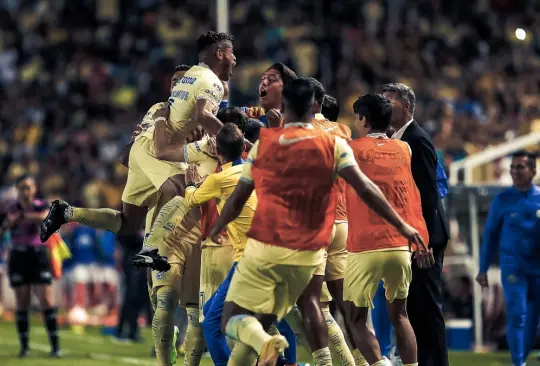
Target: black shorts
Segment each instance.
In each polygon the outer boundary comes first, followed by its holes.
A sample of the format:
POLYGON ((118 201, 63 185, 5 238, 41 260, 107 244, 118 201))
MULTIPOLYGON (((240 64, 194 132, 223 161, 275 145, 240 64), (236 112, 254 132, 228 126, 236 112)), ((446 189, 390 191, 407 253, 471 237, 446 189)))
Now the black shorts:
POLYGON ((49 257, 48 248, 44 246, 26 246, 16 245, 10 250, 8 262, 8 274, 11 287, 16 287, 24 285, 52 284, 52 274, 51 265, 49 257))

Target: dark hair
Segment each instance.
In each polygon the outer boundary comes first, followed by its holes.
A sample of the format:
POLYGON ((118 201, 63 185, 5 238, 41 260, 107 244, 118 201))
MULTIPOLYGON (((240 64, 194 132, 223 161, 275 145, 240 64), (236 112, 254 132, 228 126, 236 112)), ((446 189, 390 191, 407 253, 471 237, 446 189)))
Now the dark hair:
POLYGON ((218 153, 224 157, 228 161, 232 161, 241 158, 244 147, 244 137, 241 131, 235 124, 231 123, 226 123, 219 131, 216 137, 216 146, 218 153))
POLYGON ((306 78, 310 81, 314 90, 314 96, 315 102, 316 102, 320 105, 322 105, 324 98, 325 94, 326 94, 325 90, 323 86, 317 79, 310 77, 306 78))
POLYGON ((15 181, 15 185, 17 186, 24 181, 28 179, 35 180, 33 176, 27 173, 24 174, 18 177, 15 181))
POLYGON ((335 98, 327 94, 326 94, 323 100, 321 113, 325 116, 328 120, 336 122, 339 118, 340 108, 339 104, 335 98))
POLYGON ((521 157, 527 157, 527 165, 530 169, 535 170, 536 170, 536 158, 537 158, 536 154, 525 150, 521 150, 517 151, 512 154, 512 158, 521 157))
POLYGON ((210 31, 203 34, 198 38, 196 42, 197 46, 197 51, 199 55, 210 47, 219 43, 226 42, 234 42, 234 37, 226 33, 221 32, 219 33, 214 31, 210 31))
POLYGON ((244 138, 253 143, 259 139, 260 129, 265 127, 263 123, 257 119, 249 118, 247 122, 246 128, 244 132, 244 138))
POLYGON ((284 102, 285 108, 293 110, 291 112, 298 117, 302 117, 308 114, 311 114, 314 99, 314 89, 309 79, 305 78, 298 78, 284 85, 282 96, 284 102))
POLYGON ((282 63, 278 62, 279 63, 275 63, 268 68, 267 71, 271 69, 277 70, 284 84, 288 83, 298 78, 296 74, 293 70, 282 63))
POLYGON ((226 107, 219 110, 217 114, 217 118, 224 124, 229 123, 234 123, 244 134, 248 119, 247 115, 238 107, 226 107))
POLYGON ((181 71, 185 71, 189 70, 192 66, 184 64, 179 64, 174 67, 174 69, 173 73, 175 73, 181 71))
POLYGON ((382 85, 382 92, 393 92, 397 94, 398 98, 410 104, 412 114, 414 114, 416 97, 414 91, 410 87, 405 84, 401 83, 390 83, 382 85))
POLYGON ((392 114, 392 102, 381 94, 372 93, 361 96, 354 104, 353 107, 354 113, 361 117, 365 117, 369 125, 373 130, 382 131, 386 131, 390 125, 392 114))

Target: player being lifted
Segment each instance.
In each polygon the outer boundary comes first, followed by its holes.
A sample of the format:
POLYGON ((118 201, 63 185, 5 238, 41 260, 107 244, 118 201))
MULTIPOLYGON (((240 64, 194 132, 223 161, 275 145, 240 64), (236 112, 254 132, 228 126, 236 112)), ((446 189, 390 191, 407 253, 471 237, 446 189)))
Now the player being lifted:
MULTIPOLYGON (((359 195, 374 210, 398 229, 403 236, 414 243, 423 244, 419 234, 399 217, 386 200, 380 190, 360 171, 349 147, 343 139, 315 130, 311 123, 314 90, 309 80, 300 78, 285 85, 283 92, 285 128, 262 130, 259 140, 251 150, 239 183, 223 209, 216 225, 211 232, 212 236, 217 235, 233 220, 238 216, 254 189, 257 193, 258 204, 243 257, 232 279, 225 305, 222 327, 228 336, 237 341, 232 356, 237 354, 236 347, 244 348, 244 354, 255 351, 260 355, 259 365, 274 365, 280 354, 288 345, 283 336, 271 336, 264 331, 277 319, 281 319, 292 307, 309 282, 316 269, 324 259, 324 249, 328 247, 334 223, 335 196, 332 188, 337 173, 356 189, 359 195)), ((315 365, 333 365, 328 351, 315 356, 315 365)), ((237 364, 246 364, 244 360, 231 360, 237 364)))
MULTIPOLYGON (((154 269, 162 270, 171 268, 166 277, 161 273, 153 272, 153 298, 157 306, 153 324, 154 339, 159 365, 171 365, 170 350, 172 346, 173 332, 172 317, 178 303, 177 284, 182 282, 182 275, 186 269, 184 265, 190 256, 200 258, 198 216, 195 211, 182 213, 180 207, 164 205, 174 196, 183 196, 185 185, 183 175, 187 166, 183 163, 167 162, 169 154, 185 141, 190 132, 200 125, 207 131, 216 133, 222 125, 215 115, 223 95, 222 80, 226 81, 230 78, 235 62, 232 46, 232 37, 224 33, 209 32, 202 35, 197 41, 200 64, 191 68, 174 86, 169 103, 168 118, 162 116, 163 108, 156 112, 153 125, 137 137, 130 153, 128 178, 123 195, 124 211, 120 212, 109 209, 94 209, 74 208, 61 201, 55 201, 47 217, 42 224, 42 241, 46 239, 64 223, 74 221, 114 232, 124 232, 137 229, 142 220, 141 212, 147 212, 149 207, 154 207, 158 215, 150 214, 151 218, 147 220, 147 230, 152 217, 161 218, 161 224, 167 224, 171 215, 182 214, 186 220, 180 221, 183 227, 179 235, 170 237, 166 240, 157 238, 153 247, 144 247, 138 258, 154 269), (159 257, 160 252, 172 259, 173 267, 159 257), (136 223, 128 211, 138 211, 136 223), (177 175, 183 176, 181 180, 172 180, 177 175), (185 231, 190 235, 182 235, 185 231)), ((198 308, 198 284, 193 290, 194 296, 188 296, 189 291, 184 287, 183 305, 198 308)), ((199 268, 193 268, 195 278, 199 278, 199 268)))

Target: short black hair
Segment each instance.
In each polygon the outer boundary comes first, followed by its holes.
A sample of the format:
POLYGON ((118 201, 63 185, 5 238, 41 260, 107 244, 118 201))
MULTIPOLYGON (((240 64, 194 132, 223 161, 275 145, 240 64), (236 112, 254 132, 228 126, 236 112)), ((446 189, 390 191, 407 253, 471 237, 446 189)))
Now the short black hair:
POLYGON ((288 83, 284 84, 282 95, 284 103, 286 109, 291 109, 293 114, 294 114, 298 117, 302 117, 308 114, 311 114, 314 100, 314 89, 312 84, 308 78, 298 78, 288 83))
POLYGON ((241 158, 244 147, 244 137, 241 131, 235 124, 231 123, 225 123, 223 127, 219 131, 216 137, 216 146, 218 153, 224 157, 228 161, 232 161, 241 158))
POLYGON ((224 124, 229 123, 234 123, 244 134, 248 120, 247 115, 238 107, 226 107, 219 110, 217 114, 217 118, 224 124))
POLYGON ((535 170, 536 170, 536 161, 537 157, 535 153, 527 151, 528 150, 520 150, 518 151, 517 151, 512 154, 512 158, 521 157, 527 157, 527 165, 530 169, 535 170))
POLYGON ((198 38, 196 42, 197 46, 197 53, 200 55, 214 45, 225 42, 234 42, 234 37, 226 33, 222 32, 209 31, 203 34, 198 38))
POLYGON ((35 181, 34 177, 30 174, 26 173, 18 177, 15 181, 15 185, 17 186, 24 181, 28 179, 35 181))
POLYGON ((411 111, 414 115, 416 97, 414 92, 412 88, 405 84, 401 83, 390 83, 382 85, 382 92, 393 92, 397 94, 398 98, 405 101, 411 105, 411 111))
POLYGON ((271 69, 278 71, 283 82, 283 84, 289 83, 289 82, 298 78, 295 72, 290 68, 284 64, 280 62, 276 63, 275 63, 268 68, 267 71, 271 69))
POLYGON ((373 130, 382 131, 386 131, 390 125, 392 114, 392 102, 387 98, 381 94, 369 93, 358 98, 358 99, 353 106, 354 113, 361 117, 365 117, 369 125, 373 130))
POLYGON ((175 73, 181 71, 185 71, 189 70, 192 66, 185 64, 179 64, 174 67, 174 69, 173 73, 175 73))
POLYGON ((326 94, 324 87, 317 79, 310 77, 306 78, 310 81, 313 87, 314 91, 314 96, 315 102, 316 102, 320 105, 322 105, 324 98, 326 94))
POLYGON ((326 94, 323 100, 321 113, 325 116, 328 120, 336 122, 338 120, 340 112, 340 106, 337 100, 333 97, 327 94, 326 94))
POLYGON ((261 128, 265 128, 264 124, 260 121, 256 119, 252 118, 249 118, 244 132, 244 136, 249 142, 253 143, 259 139, 260 130, 261 128))

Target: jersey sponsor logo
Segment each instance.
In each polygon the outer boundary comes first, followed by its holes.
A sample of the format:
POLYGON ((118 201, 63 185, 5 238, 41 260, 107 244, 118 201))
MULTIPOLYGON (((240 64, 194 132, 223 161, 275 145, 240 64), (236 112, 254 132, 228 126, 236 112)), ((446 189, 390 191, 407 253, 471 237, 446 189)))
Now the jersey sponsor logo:
POLYGON ((217 103, 219 103, 221 100, 221 96, 219 92, 215 90, 205 89, 204 88, 203 92, 213 99, 217 103))
POLYGON ((278 141, 280 145, 291 145, 305 140, 312 139, 316 136, 307 136, 295 138, 288 139, 283 135, 281 135, 278 141))
POLYGON ((177 82, 177 83, 182 84, 193 85, 197 79, 198 78, 193 77, 189 77, 185 76, 184 77, 177 82))
POLYGON ((169 105, 173 103, 175 101, 170 99, 175 98, 183 100, 188 100, 190 94, 188 91, 182 90, 175 90, 171 93, 171 97, 169 100, 169 105))
POLYGON ((164 276, 165 272, 158 272, 156 275, 156 279, 158 280, 162 280, 164 276))

